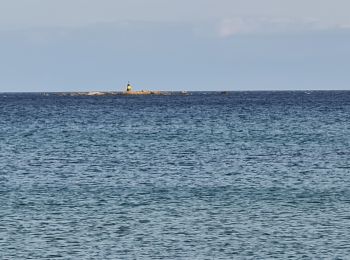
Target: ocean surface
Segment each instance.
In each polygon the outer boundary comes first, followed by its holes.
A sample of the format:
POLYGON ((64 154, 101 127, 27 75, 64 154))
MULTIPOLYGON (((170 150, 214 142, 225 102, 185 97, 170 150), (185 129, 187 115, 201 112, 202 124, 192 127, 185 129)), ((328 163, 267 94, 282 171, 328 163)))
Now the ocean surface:
POLYGON ((231 92, 227 93, 197 92, 190 95, 152 96, 64 97, 53 95, 0 93, 0 259, 253 259, 350 259, 350 91, 301 92, 231 92))

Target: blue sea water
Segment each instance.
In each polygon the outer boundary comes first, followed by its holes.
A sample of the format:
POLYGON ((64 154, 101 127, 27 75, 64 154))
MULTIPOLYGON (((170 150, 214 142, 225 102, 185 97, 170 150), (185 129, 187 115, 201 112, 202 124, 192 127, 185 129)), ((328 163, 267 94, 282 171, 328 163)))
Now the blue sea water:
POLYGON ((135 96, 77 97, 31 94, 0 94, 0 259, 287 259, 350 259, 350 91, 308 92, 264 92, 194 93, 188 96, 135 96))

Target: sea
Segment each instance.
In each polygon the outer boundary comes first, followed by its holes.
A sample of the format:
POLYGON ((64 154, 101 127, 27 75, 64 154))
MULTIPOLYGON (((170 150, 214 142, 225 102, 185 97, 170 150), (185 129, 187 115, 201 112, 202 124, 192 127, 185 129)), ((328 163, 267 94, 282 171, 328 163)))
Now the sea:
POLYGON ((350 91, 286 91, 238 92, 191 92, 186 95, 180 93, 167 96, 60 96, 53 93, 43 95, 39 93, 0 93, 0 259, 257 259, 350 259, 350 91))

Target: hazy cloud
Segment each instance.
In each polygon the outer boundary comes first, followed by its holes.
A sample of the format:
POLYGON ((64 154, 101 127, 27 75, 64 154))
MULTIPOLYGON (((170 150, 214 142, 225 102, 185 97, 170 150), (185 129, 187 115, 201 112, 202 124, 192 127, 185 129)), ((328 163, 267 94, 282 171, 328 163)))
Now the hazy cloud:
POLYGON ((297 32, 316 31, 325 30, 342 29, 346 29, 350 28, 350 24, 342 24, 323 23, 321 21, 314 19, 291 19, 280 17, 281 18, 273 17, 238 17, 234 18, 228 18, 224 19, 217 23, 216 30, 218 36, 224 38, 231 37, 235 35, 242 34, 280 33, 297 32))
POLYGON ((0 29, 43 27, 58 27, 63 26, 70 27, 85 26, 100 23, 106 23, 126 21, 161 22, 172 22, 203 23, 217 21, 223 21, 220 30, 223 35, 231 34, 237 31, 252 31, 257 25, 254 19, 260 23, 260 17, 269 17, 269 19, 283 19, 299 21, 312 20, 317 21, 319 27, 323 27, 335 24, 344 25, 350 24, 350 17, 348 13, 350 2, 346 0, 263 0, 162 0, 129 0, 125 1, 119 0, 0 0, 0 29), (248 17, 252 20, 245 18, 242 22, 240 17, 248 17))

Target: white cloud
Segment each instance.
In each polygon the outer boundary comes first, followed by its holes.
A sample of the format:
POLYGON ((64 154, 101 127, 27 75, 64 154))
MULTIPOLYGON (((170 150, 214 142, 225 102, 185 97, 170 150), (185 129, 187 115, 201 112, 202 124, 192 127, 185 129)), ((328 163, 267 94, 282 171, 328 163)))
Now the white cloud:
POLYGON ((227 18, 223 19, 217 23, 216 30, 216 35, 222 38, 226 38, 234 36, 239 34, 274 33, 281 33, 309 31, 327 30, 332 29, 346 29, 350 28, 349 24, 326 23, 320 20, 315 19, 311 18, 297 19, 278 17, 235 17, 231 18, 227 18))
POLYGON ((252 30, 251 25, 245 21, 241 18, 236 18, 232 19, 225 19, 221 21, 218 27, 218 32, 219 36, 224 38, 232 36, 236 34, 241 33, 247 32, 250 30, 252 30))

